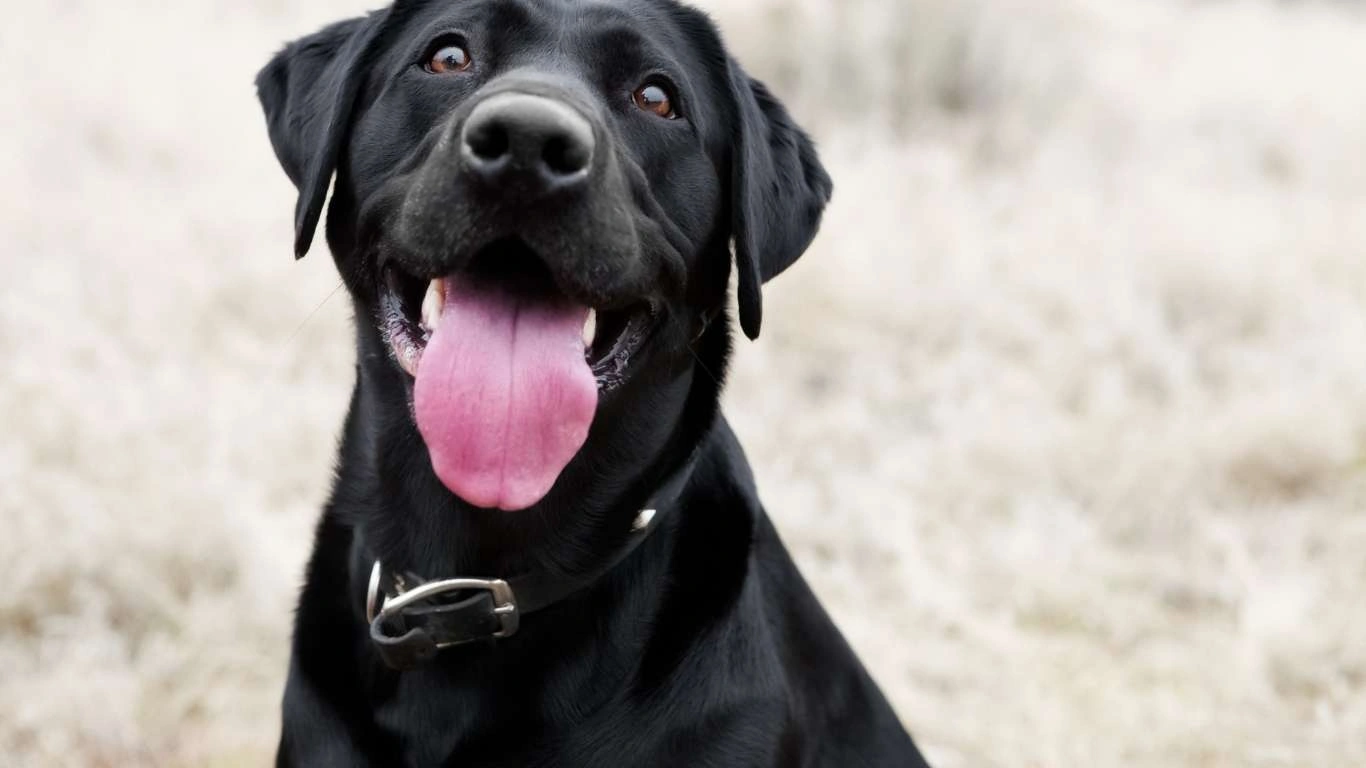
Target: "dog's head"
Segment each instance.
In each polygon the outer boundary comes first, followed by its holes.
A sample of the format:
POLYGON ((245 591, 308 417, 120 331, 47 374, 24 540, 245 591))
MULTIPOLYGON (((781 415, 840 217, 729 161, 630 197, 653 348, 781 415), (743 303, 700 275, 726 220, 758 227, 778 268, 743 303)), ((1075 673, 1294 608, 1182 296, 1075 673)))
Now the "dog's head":
POLYGON ((761 325, 760 285, 794 263, 812 240, 832 187, 810 141, 775 98, 730 59, 706 16, 667 0, 400 0, 384 11, 339 23, 285 47, 260 74, 257 82, 275 152, 297 190, 295 255, 308 250, 333 176, 337 177, 327 225, 328 241, 359 312, 362 366, 380 364, 422 437, 437 477, 456 495, 477 507, 521 510, 548 495, 590 436, 628 420, 603 417, 608 410, 656 408, 656 391, 695 363, 691 346, 724 305, 733 241, 741 326, 754 339, 761 325))

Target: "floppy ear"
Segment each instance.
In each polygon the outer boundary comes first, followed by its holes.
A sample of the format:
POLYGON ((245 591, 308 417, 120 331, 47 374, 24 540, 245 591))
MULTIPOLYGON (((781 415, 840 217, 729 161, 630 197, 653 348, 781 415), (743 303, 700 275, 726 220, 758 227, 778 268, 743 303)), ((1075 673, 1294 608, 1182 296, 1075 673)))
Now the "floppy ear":
POLYGON ((376 15, 337 22, 310 36, 292 42, 276 55, 256 77, 257 92, 267 119, 269 135, 278 160, 299 192, 295 213, 295 256, 301 259, 309 249, 348 128, 355 99, 360 86, 364 54, 379 26, 376 15))
POLYGON ((818 158, 814 144, 764 84, 748 76, 733 59, 729 63, 730 89, 738 111, 732 130, 732 230, 738 274, 738 300, 741 328, 750 339, 758 338, 762 317, 761 285, 785 270, 803 254, 816 234, 824 208, 832 195, 833 183, 818 158))

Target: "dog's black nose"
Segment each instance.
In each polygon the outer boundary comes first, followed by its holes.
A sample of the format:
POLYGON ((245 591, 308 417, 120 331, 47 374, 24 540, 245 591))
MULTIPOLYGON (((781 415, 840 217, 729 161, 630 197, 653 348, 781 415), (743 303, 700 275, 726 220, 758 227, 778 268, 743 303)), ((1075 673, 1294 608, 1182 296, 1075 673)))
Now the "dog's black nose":
POLYGON ((549 98, 521 93, 506 93, 491 97, 476 107, 466 120, 462 133, 461 157, 466 171, 493 186, 515 186, 524 194, 537 195, 584 185, 589 175, 595 148, 594 132, 589 122, 570 106, 549 98))

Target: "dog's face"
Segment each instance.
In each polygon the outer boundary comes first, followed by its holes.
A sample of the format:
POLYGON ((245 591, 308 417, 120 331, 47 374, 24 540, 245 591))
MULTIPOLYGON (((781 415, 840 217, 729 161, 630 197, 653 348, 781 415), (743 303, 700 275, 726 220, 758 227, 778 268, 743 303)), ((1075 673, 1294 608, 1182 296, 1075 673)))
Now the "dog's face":
POLYGON ((695 363, 692 345, 723 305, 734 240, 742 327, 753 338, 759 332, 761 284, 796 260, 814 235, 831 187, 810 142, 763 86, 752 80, 729 58, 707 18, 668 0, 402 0, 383 12, 337 24, 285 48, 257 79, 277 156, 298 188, 296 253, 308 249, 333 172, 337 180, 328 222, 328 241, 360 314, 362 355, 382 348, 387 372, 422 438, 437 478, 471 506, 513 510, 531 507, 552 491, 591 436, 630 421, 618 415, 658 406, 658 393, 695 363))

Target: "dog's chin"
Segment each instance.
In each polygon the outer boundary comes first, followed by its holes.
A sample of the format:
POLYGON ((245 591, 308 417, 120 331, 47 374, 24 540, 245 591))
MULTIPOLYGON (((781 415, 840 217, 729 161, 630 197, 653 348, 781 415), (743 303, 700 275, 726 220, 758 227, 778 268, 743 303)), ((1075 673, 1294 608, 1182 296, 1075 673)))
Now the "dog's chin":
POLYGON ((432 278, 420 277, 396 262, 385 265, 380 283, 378 323, 394 364, 404 376, 412 416, 428 448, 436 474, 454 494, 476 507, 516 511, 538 504, 582 446, 601 399, 622 387, 641 364, 642 350, 659 326, 659 311, 650 299, 622 303, 622 308, 595 307, 560 290, 541 260, 520 240, 508 238, 483 246, 460 271, 432 278))

